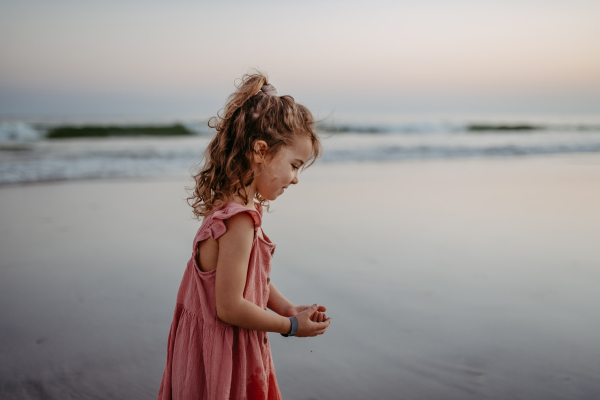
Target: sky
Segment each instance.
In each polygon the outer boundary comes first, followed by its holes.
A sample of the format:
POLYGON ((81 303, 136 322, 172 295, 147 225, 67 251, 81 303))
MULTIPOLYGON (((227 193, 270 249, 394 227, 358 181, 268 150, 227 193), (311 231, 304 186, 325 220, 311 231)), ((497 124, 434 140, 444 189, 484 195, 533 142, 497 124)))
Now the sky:
POLYGON ((479 0, 357 1, 171 1, 14 1, 0 0, 0 115, 179 115, 207 117, 215 113, 234 89, 234 80, 255 67, 267 73, 280 94, 289 94, 320 114, 433 113, 600 113, 600 1, 479 0))

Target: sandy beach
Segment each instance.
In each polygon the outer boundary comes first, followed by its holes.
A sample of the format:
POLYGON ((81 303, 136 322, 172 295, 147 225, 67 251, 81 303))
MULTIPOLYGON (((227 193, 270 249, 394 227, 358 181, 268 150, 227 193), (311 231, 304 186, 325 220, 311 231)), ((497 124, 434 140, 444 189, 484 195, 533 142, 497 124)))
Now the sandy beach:
MULTIPOLYGON (((324 304, 334 321, 325 336, 301 339, 270 335, 278 382, 285 399, 597 399, 600 395, 600 157, 599 153, 531 157, 363 163, 317 164, 300 175, 300 184, 275 201, 264 219, 264 230, 277 245, 271 279, 292 302, 324 304)), ((0 398, 5 399, 155 399, 165 363, 167 338, 179 284, 191 250, 191 241, 199 225, 184 200, 188 176, 174 175, 155 178, 77 181, 0 187, 0 398)))

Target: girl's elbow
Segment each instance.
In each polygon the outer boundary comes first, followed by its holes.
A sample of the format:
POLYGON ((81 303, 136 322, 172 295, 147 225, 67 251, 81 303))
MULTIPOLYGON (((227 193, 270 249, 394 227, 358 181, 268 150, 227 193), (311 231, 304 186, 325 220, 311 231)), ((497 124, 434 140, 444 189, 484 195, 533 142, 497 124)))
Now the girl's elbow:
POLYGON ((235 325, 235 312, 233 312, 233 308, 229 305, 223 304, 219 304, 219 302, 217 302, 216 309, 217 313, 217 317, 222 321, 230 324, 235 325))

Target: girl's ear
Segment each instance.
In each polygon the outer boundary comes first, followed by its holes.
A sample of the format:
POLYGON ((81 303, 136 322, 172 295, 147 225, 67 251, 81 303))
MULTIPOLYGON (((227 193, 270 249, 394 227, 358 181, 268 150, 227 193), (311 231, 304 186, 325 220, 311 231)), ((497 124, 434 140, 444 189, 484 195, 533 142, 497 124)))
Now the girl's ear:
POLYGON ((267 143, 263 140, 258 140, 254 142, 253 147, 254 161, 256 164, 260 164, 264 162, 265 162, 265 156, 269 147, 268 147, 267 143))

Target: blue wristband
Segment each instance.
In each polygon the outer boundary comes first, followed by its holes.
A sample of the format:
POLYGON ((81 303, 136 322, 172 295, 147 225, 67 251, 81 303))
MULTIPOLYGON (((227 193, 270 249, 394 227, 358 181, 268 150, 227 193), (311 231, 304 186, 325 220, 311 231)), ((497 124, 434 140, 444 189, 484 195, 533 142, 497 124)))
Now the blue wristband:
POLYGON ((289 318, 291 322, 291 328, 289 333, 285 334, 281 334, 282 336, 287 337, 294 336, 297 332, 298 326, 298 322, 296 316, 291 316, 293 317, 289 317, 289 318))

